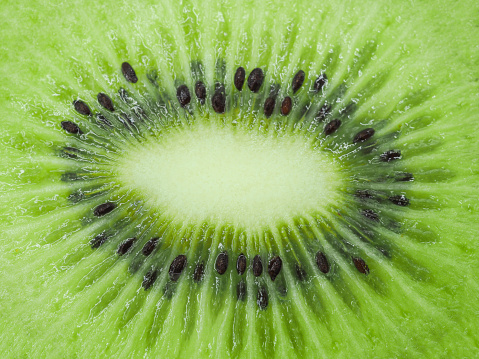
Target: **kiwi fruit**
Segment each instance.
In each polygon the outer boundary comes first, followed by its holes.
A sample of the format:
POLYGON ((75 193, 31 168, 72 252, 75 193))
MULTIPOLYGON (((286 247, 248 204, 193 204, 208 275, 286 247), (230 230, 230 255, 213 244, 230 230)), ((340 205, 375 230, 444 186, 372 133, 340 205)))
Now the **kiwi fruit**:
POLYGON ((0 351, 3 358, 175 358, 179 357, 432 358, 479 357, 478 318, 479 158, 479 7, 477 2, 297 1, 183 1, 179 2, 117 1, 55 3, 39 1, 1 3, 0 156, 0 274, 0 351))

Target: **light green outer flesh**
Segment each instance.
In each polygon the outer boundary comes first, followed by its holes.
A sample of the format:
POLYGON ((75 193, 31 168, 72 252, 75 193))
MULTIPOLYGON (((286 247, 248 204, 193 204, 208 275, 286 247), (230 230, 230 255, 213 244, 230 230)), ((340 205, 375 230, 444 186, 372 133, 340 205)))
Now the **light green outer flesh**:
MULTIPOLYGON (((273 356, 292 357, 299 351, 308 357, 345 357, 364 355, 368 357, 473 357, 478 355, 477 301, 479 266, 477 257, 478 217, 479 50, 479 10, 476 2, 421 2, 398 4, 371 2, 323 2, 298 4, 271 2, 221 4, 201 1, 195 3, 202 33, 200 50, 190 42, 196 35, 184 37, 188 24, 181 28, 182 8, 193 17, 191 2, 175 5, 134 5, 130 2, 67 3, 59 5, 27 1, 0 5, 0 68, 1 218, 7 225, 0 227, 0 303, 1 351, 4 357, 94 357, 143 355, 146 334, 141 329, 150 327, 157 303, 162 303, 161 293, 155 291, 137 294, 145 306, 120 333, 114 324, 123 317, 125 300, 134 297, 139 284, 131 280, 118 292, 119 298, 103 313, 95 313, 95 321, 89 322, 87 312, 106 291, 100 285, 82 293, 83 297, 64 301, 62 308, 55 308, 55 298, 42 298, 42 293, 61 292, 74 278, 40 260, 50 245, 36 247, 37 241, 63 223, 61 213, 44 218, 20 214, 22 206, 10 207, 15 200, 28 208, 36 197, 56 193, 63 199, 67 194, 64 188, 34 184, 37 178, 48 179, 49 170, 68 162, 50 157, 41 146, 29 146, 42 141, 63 141, 64 135, 56 123, 72 114, 70 102, 78 96, 88 97, 87 89, 115 89, 124 83, 117 69, 121 62, 128 58, 143 77, 145 67, 139 61, 144 54, 159 55, 146 68, 157 67, 164 73, 175 73, 192 88, 188 58, 204 58, 208 82, 212 83, 214 58, 219 57, 250 70, 257 65, 264 68, 280 54, 291 50, 283 73, 271 70, 268 75, 287 83, 298 66, 316 72, 321 68, 331 44, 344 46, 344 61, 330 77, 340 81, 353 57, 355 47, 367 36, 377 33, 377 42, 384 44, 377 55, 379 62, 370 71, 386 73, 393 79, 370 102, 383 99, 400 99, 427 85, 434 89, 429 109, 436 115, 431 124, 399 140, 405 143, 440 135, 440 145, 431 152, 409 159, 411 169, 442 167, 452 170, 455 176, 440 183, 415 183, 414 192, 437 201, 437 210, 415 211, 411 218, 426 223, 438 237, 434 242, 419 243, 404 237, 403 247, 427 269, 433 280, 425 284, 411 279, 385 261, 371 270, 389 283, 387 296, 372 295, 355 272, 344 277, 364 306, 358 314, 350 310, 326 280, 318 277, 313 283, 321 293, 326 319, 315 317, 299 294, 295 299, 293 319, 301 330, 297 340, 305 346, 300 350, 293 348, 281 305, 272 305, 267 312, 259 312, 256 307, 236 304, 233 294, 224 296, 220 306, 209 289, 201 291, 203 307, 198 309, 197 328, 202 329, 188 341, 180 333, 181 321, 187 302, 172 301, 168 322, 154 325, 169 326, 145 353, 152 357, 201 356, 224 357, 241 354, 247 357, 273 356), (260 53, 262 43, 282 38, 286 32, 285 24, 290 24, 296 36, 294 43, 281 50, 279 41, 264 53, 260 53), (260 346, 270 327, 278 340, 276 345, 260 346), (57 89, 65 85, 60 104, 45 87, 57 89), (169 60, 168 43, 177 46, 174 67, 169 60), (253 34, 242 43, 242 31, 253 34), (98 77, 100 73, 116 74, 108 79, 98 77), (33 133, 37 136, 34 140, 22 141, 33 133), (168 34, 162 43, 158 34, 168 34), (22 178, 19 169, 29 169, 22 178)), ((109 278, 124 278, 127 264, 117 265, 100 279, 109 284, 109 278)), ((187 298, 190 290, 187 282, 180 282, 176 296, 187 298)), ((58 249, 83 240, 81 234, 68 238, 58 249)), ((406 111, 391 127, 415 119, 406 111)), ((167 92, 173 93, 174 81, 173 77, 165 85, 167 92)), ((73 219, 83 211, 74 206, 69 215, 73 219)), ((363 86, 372 78, 367 74, 355 86, 363 86)), ((108 293, 116 296, 114 286, 108 293)))

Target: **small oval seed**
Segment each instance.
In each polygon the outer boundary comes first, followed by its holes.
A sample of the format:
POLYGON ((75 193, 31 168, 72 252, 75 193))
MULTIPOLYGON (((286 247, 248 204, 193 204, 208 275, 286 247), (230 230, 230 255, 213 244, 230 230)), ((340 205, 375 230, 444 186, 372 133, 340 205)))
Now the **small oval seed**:
POLYGON ((234 84, 236 88, 240 91, 242 91, 242 88, 244 84, 245 78, 245 70, 243 67, 239 67, 236 71, 234 78, 234 84))
POLYGON ((325 103, 321 108, 318 113, 316 117, 316 118, 318 121, 322 121, 329 115, 331 110, 331 106, 329 104, 325 103))
POLYGON ((263 286, 258 290, 257 299, 257 303, 258 307, 262 310, 266 309, 267 306, 269 301, 268 294, 265 287, 263 286))
POLYGON ((292 101, 291 97, 287 96, 289 97, 285 97, 281 105, 281 113, 283 116, 287 116, 291 111, 292 107, 292 101))
POLYGON ((340 127, 341 123, 342 122, 338 119, 334 119, 327 124, 324 129, 324 134, 327 136, 335 132, 340 127))
POLYGON ((373 221, 379 222, 379 215, 377 213, 370 209, 366 209, 361 212, 363 216, 373 221))
POLYGON ((250 74, 248 78, 248 86, 251 92, 257 93, 261 87, 264 79, 264 74, 261 68, 255 68, 250 74))
POLYGON ((136 240, 136 238, 132 237, 134 238, 129 238, 120 244, 120 245, 117 250, 117 254, 121 256, 127 253, 131 248, 133 244, 136 240))
POLYGON ((272 114, 274 110, 275 104, 275 99, 272 97, 268 97, 265 102, 264 105, 264 113, 265 117, 269 118, 272 114))
POLYGON ((136 83, 138 80, 138 79, 134 70, 131 65, 127 62, 123 62, 122 65, 122 72, 126 80, 132 83, 136 83))
POLYGON ((169 276, 171 280, 171 281, 176 282, 179 278, 182 272, 185 268, 187 263, 187 257, 184 255, 178 255, 172 262, 169 269, 169 276))
POLYGON ((315 91, 318 92, 323 89, 323 88, 327 83, 328 80, 326 74, 321 74, 315 81, 315 82, 313 86, 315 91))
POLYGON ((149 256, 154 250, 156 247, 158 243, 159 239, 158 237, 154 238, 153 238, 146 242, 142 250, 142 254, 145 256, 149 256))
POLYGON ((109 111, 112 112, 114 111, 114 107, 111 99, 109 96, 103 93, 98 93, 97 98, 98 101, 100 105, 109 111))
POLYGON ((194 275, 194 280, 195 282, 199 282, 203 279, 204 271, 204 266, 203 262, 200 262, 199 264, 198 262, 195 268, 194 275))
POLYGON ((61 123, 61 127, 67 132, 73 134, 82 134, 82 132, 79 127, 79 126, 74 123, 70 121, 62 121, 61 123))
POLYGON ((217 92, 213 95, 212 100, 212 106, 215 112, 221 114, 225 112, 226 100, 225 95, 221 92, 217 92))
POLYGON ((242 252, 238 257, 236 267, 238 274, 241 275, 245 272, 247 263, 246 262, 246 258, 244 254, 242 252))
POLYGON ((300 89, 303 84, 305 77, 305 73, 303 70, 299 70, 294 77, 292 81, 292 87, 293 93, 295 93, 300 89))
POLYGON ((94 215, 98 217, 104 216, 105 215, 111 212, 116 206, 116 204, 112 202, 107 202, 97 206, 94 210, 94 215))
POLYGON ((324 253, 320 251, 318 251, 316 255, 316 262, 319 269, 322 273, 328 273, 330 269, 329 263, 324 253))
POLYGON ((215 267, 216 271, 221 275, 222 275, 226 272, 228 265, 228 256, 227 252, 223 252, 218 255, 216 260, 215 267))
POLYGON ((369 268, 363 259, 358 257, 354 257, 353 260, 355 266, 359 272, 366 275, 370 272, 369 268))
POLYGON ((280 257, 278 256, 276 256, 271 259, 268 266, 268 272, 270 276, 272 281, 276 281, 275 280, 277 276, 280 272, 282 267, 282 261, 280 257))
POLYGON ((306 279, 307 275, 306 271, 305 271, 301 265, 297 264, 296 265, 296 273, 299 281, 304 281, 306 279))
POLYGON ((389 150, 380 155, 380 160, 384 162, 389 162, 400 158, 401 156, 401 151, 397 150, 389 150))
POLYGON ((253 275, 257 277, 261 275, 263 270, 263 266, 262 264, 261 257, 258 255, 256 255, 253 260, 253 275))
POLYGON ((206 96, 207 95, 206 88, 203 82, 199 81, 195 83, 195 94, 199 101, 201 105, 205 104, 206 96))
POLYGON ((358 143, 366 141, 372 137, 374 135, 375 131, 373 128, 368 128, 361 131, 356 134, 353 140, 353 143, 358 143))
POLYGON ((400 206, 408 206, 410 202, 409 203, 409 199, 406 196, 402 195, 397 195, 389 197, 389 200, 394 204, 400 206))
POLYGON ((94 249, 99 248, 108 238, 108 237, 105 233, 101 233, 94 237, 90 242, 91 248, 94 249))
POLYGON ((145 291, 147 290, 153 285, 157 278, 157 274, 158 274, 156 269, 151 269, 151 270, 147 272, 147 273, 144 277, 142 284, 142 288, 143 287, 145 291))
POLYGON ((87 104, 84 102, 80 100, 76 100, 73 104, 76 111, 81 114, 84 115, 89 116, 91 115, 91 111, 87 104))
POLYGON ((183 107, 184 107, 190 103, 191 99, 190 91, 186 85, 182 85, 177 88, 177 98, 182 108, 183 107))

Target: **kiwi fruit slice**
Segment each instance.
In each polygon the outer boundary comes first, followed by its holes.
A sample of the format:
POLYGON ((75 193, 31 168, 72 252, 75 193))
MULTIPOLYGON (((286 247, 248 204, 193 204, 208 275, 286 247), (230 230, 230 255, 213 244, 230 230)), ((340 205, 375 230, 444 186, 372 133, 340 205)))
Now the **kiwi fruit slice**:
POLYGON ((377 357, 478 357, 478 231, 479 49, 479 8, 477 2, 322 2, 245 1, 119 2, 108 1, 55 4, 45 1, 1 3, 0 156, 0 254, 1 354, 7 358, 49 358, 304 357, 308 358, 377 357))

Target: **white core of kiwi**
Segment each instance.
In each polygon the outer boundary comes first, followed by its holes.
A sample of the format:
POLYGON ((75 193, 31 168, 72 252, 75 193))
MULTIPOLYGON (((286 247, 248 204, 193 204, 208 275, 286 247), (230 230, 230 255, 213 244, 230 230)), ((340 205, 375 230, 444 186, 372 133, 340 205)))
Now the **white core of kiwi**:
POLYGON ((142 193, 142 197, 164 215, 184 222, 229 224, 245 228, 261 228, 305 214, 312 215, 329 210, 329 206, 340 202, 341 169, 329 153, 314 148, 309 140, 298 134, 280 134, 273 130, 263 132, 205 121, 194 125, 172 128, 161 137, 148 140, 139 147, 128 149, 127 154, 119 163, 119 173, 126 186, 142 193))

